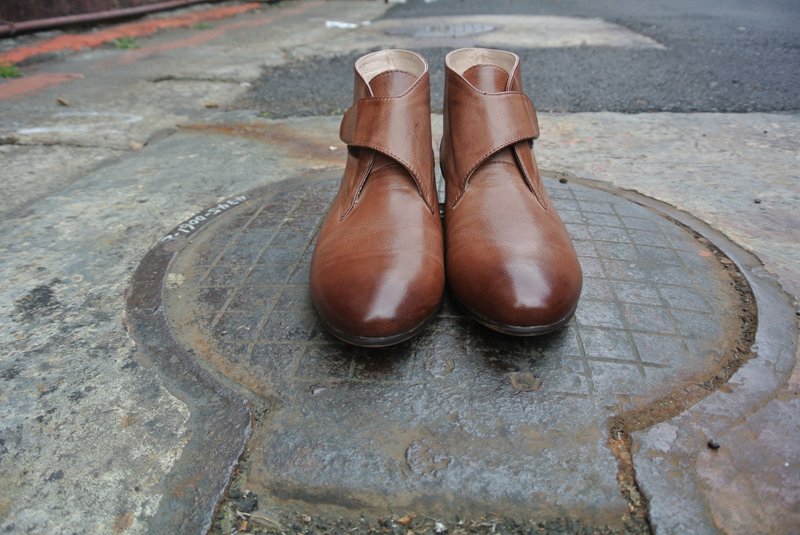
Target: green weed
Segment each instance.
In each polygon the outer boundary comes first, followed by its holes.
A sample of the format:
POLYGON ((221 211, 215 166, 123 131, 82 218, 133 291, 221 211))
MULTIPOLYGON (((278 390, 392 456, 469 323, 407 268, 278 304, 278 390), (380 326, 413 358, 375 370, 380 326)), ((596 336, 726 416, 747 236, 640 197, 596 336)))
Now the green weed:
POLYGON ((8 65, 0 64, 0 78, 18 78, 22 76, 22 74, 19 69, 16 65, 8 65))
POLYGON ((111 43, 118 49, 132 49, 139 48, 139 44, 134 37, 125 36, 115 39, 111 43))

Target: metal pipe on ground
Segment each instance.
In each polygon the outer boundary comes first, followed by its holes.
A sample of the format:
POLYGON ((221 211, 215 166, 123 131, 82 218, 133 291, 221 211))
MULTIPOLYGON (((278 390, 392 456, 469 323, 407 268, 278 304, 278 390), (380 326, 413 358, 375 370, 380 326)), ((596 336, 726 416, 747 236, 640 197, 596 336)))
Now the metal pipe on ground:
POLYGON ((17 22, 0 21, 0 36, 14 35, 14 34, 41 30, 63 26, 92 23, 115 19, 148 14, 154 12, 178 8, 200 3, 211 3, 219 0, 169 0, 152 4, 125 8, 121 8, 103 11, 17 22))

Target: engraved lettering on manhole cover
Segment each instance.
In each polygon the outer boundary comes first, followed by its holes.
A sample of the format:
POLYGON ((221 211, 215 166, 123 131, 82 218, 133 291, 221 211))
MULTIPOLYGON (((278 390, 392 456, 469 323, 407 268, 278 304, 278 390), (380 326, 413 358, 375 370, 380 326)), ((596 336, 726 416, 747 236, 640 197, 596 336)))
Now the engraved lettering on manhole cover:
POLYGON ((490 512, 524 518, 556 516, 567 510, 597 524, 617 521, 629 511, 616 481, 617 461, 608 447, 608 417, 639 407, 711 374, 733 341, 729 333, 738 329, 739 302, 729 277, 710 250, 681 227, 631 201, 581 185, 544 180, 572 236, 585 273, 585 288, 576 316, 563 331, 539 338, 513 338, 490 332, 467 319, 448 302, 424 333, 399 346, 380 350, 357 349, 340 343, 323 331, 308 296, 308 269, 317 229, 338 186, 338 179, 319 181, 298 181, 247 195, 248 201, 220 215, 193 234, 171 263, 163 295, 167 316, 177 338, 216 376, 239 384, 249 396, 269 400, 270 412, 252 430, 244 486, 259 494, 259 508, 280 519, 297 510, 313 514, 334 506, 337 515, 405 511, 450 517, 490 512))
POLYGON ((412 25, 414 26, 405 25, 386 28, 383 32, 389 35, 402 36, 421 39, 428 38, 454 38, 478 35, 491 32, 496 28, 488 24, 480 23, 465 22, 465 23, 412 25))

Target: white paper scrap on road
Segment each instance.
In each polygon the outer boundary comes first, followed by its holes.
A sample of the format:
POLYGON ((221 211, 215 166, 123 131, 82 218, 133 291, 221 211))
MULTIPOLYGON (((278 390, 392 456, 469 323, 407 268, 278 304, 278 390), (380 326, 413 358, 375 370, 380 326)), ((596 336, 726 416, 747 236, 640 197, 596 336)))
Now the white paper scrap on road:
POLYGON ((326 20, 325 24, 326 28, 350 29, 358 28, 359 24, 355 23, 342 21, 326 20))

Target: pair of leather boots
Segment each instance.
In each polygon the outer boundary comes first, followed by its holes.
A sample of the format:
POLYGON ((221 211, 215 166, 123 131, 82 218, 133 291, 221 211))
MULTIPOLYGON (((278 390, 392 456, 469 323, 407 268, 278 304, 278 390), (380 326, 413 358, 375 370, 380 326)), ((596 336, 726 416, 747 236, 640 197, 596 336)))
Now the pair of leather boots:
POLYGON ((526 336, 548 333, 562 327, 575 312, 582 285, 582 273, 573 245, 542 184, 531 148, 539 133, 536 112, 530 99, 522 92, 519 56, 505 51, 473 48, 452 51, 445 58, 444 133, 439 154, 446 191, 443 234, 435 181, 430 118, 429 74, 426 60, 418 54, 403 50, 385 50, 365 55, 355 62, 354 105, 344 113, 339 136, 349 149, 340 189, 321 228, 311 263, 310 285, 312 301, 329 331, 343 341, 360 346, 380 347, 399 343, 416 335, 439 308, 445 287, 445 271, 452 295, 469 316, 488 327, 506 334, 526 336))

